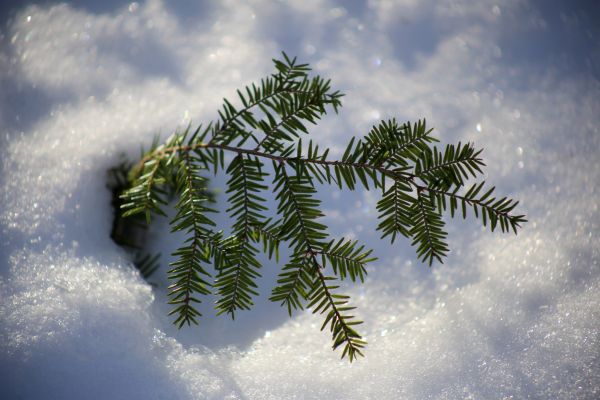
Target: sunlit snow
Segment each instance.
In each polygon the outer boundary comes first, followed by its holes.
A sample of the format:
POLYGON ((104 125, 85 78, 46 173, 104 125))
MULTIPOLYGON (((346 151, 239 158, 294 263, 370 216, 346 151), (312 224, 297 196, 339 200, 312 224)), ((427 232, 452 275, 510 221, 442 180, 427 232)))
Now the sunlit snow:
MULTIPOLYGON (((468 0, 339 2, 323 0, 288 2, 263 1, 183 2, 153 0, 134 2, 98 2, 17 6, 7 11, 0 29, 0 382, 2 398, 11 399, 500 399, 596 399, 600 397, 600 131, 600 51, 597 6, 579 9, 570 3, 517 0, 501 2, 468 0), (235 98, 235 90, 271 72, 271 60, 282 50, 299 57, 346 94, 341 114, 327 118, 312 131, 315 140, 338 155, 350 137, 363 135, 381 118, 415 119, 425 117, 444 142, 470 141, 485 149, 486 177, 502 193, 518 199, 529 220, 518 236, 491 234, 474 220, 449 221, 451 255, 445 263, 430 269, 418 262, 408 242, 390 246, 375 234, 377 193, 350 193, 323 186, 320 194, 332 235, 358 238, 374 249, 378 257, 364 285, 347 286, 369 342, 365 358, 351 365, 330 349, 330 336, 319 331, 321 320, 307 312, 291 317, 264 297, 276 278, 276 265, 265 260, 262 283, 266 286, 255 310, 238 315, 235 322, 208 314, 199 325, 178 333, 167 316, 163 275, 155 288, 138 276, 127 253, 108 238, 113 220, 106 172, 124 157, 135 158, 157 133, 164 138, 174 129, 215 119, 222 97, 235 98)), ((150 233, 149 247, 163 253, 163 264, 180 239, 169 236, 166 221, 158 221, 150 233)))

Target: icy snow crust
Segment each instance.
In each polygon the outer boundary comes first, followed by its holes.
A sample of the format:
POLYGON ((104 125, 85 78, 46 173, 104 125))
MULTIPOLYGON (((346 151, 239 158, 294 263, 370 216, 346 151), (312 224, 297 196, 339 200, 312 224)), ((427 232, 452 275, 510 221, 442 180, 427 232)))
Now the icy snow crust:
MULTIPOLYGON (((0 125, 2 129, 0 196, 0 384, 4 398, 39 399, 167 399, 470 399, 493 398, 596 399, 600 397, 600 291, 598 187, 600 183, 600 86, 597 79, 600 53, 596 43, 582 53, 569 53, 568 40, 597 43, 599 32, 582 11, 568 10, 552 20, 530 3, 513 0, 500 6, 486 1, 381 1, 343 9, 345 2, 309 1, 285 4, 263 1, 223 2, 188 10, 150 1, 100 13, 66 5, 23 8, 3 30, 0 58, 0 125), (176 127, 213 119, 222 97, 234 97, 235 89, 270 72, 270 59, 282 48, 310 63, 347 94, 341 116, 325 120, 312 134, 335 154, 352 135, 362 135, 380 118, 414 119, 425 116, 444 141, 474 141, 485 149, 488 177, 502 192, 519 199, 530 221, 518 236, 489 234, 472 221, 450 221, 452 255, 445 264, 429 269, 416 262, 408 243, 390 247, 375 235, 377 195, 324 188, 321 193, 333 234, 360 237, 380 256, 364 285, 347 288, 365 322, 363 330, 369 342, 366 358, 350 365, 331 352, 328 334, 319 333, 320 319, 304 312, 289 320, 278 307, 258 298, 257 310, 242 314, 236 323, 207 316, 200 327, 177 333, 165 315, 164 280, 154 289, 134 272, 127 255, 108 239, 112 217, 105 170, 118 163, 122 152, 131 158, 158 132, 165 136, 176 127), (541 42, 551 49, 525 60, 515 44, 538 49, 541 42)), ((158 221, 150 237, 153 249, 169 254, 181 239, 168 237, 165 221, 158 221)), ((272 284, 277 268, 265 261, 263 283, 272 284)))

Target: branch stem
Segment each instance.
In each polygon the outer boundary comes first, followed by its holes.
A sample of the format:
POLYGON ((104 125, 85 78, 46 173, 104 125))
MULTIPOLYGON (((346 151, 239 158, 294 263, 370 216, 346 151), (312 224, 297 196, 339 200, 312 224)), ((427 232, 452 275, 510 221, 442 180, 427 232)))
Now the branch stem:
POLYGON ((139 161, 135 168, 138 170, 148 161, 155 158, 160 158, 167 154, 176 153, 188 153, 191 151, 201 149, 214 149, 223 150, 239 154, 247 154, 276 161, 280 163, 290 162, 302 162, 320 165, 331 166, 343 166, 367 169, 376 171, 395 180, 401 180, 415 184, 414 180, 418 176, 405 172, 400 172, 367 163, 336 161, 332 161, 324 159, 311 159, 299 157, 292 157, 280 156, 255 149, 248 149, 224 144, 199 142, 189 145, 175 146, 163 148, 159 148, 154 152, 148 154, 139 161))

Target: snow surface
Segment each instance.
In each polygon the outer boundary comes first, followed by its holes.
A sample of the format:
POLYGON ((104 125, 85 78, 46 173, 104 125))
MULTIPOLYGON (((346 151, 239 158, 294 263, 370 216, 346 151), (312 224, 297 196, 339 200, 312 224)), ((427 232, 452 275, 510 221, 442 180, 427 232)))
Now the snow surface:
MULTIPOLYGON (((137 3, 82 3, 14 7, 0 37, 0 156, 0 385, 5 399, 293 399, 596 399, 600 397, 600 255, 598 196, 600 180, 600 48, 597 7, 538 1, 340 1, 172 3, 154 0, 137 3), (330 349, 330 337, 319 331, 320 319, 304 312, 289 320, 283 310, 260 297, 255 308, 234 321, 207 316, 199 327, 177 332, 165 315, 164 280, 155 289, 137 275, 126 253, 109 239, 112 214, 105 172, 125 154, 131 158, 157 133, 167 134, 177 127, 213 119, 222 98, 271 71, 270 59, 283 49, 309 63, 347 94, 341 114, 327 119, 312 132, 319 142, 337 152, 351 136, 364 134, 379 118, 397 117, 401 120, 426 117, 444 142, 471 141, 484 148, 488 179, 503 193, 519 199, 530 221, 518 236, 489 234, 474 221, 449 221, 451 255, 445 264, 429 269, 418 263, 408 243, 391 246, 377 239, 374 193, 340 193, 325 187, 321 192, 332 234, 358 237, 378 254, 365 285, 349 286, 369 344, 366 358, 350 365, 330 349)), ((165 221, 158 221, 151 234, 151 247, 168 255, 179 239, 168 236, 165 221)), ((265 261, 263 284, 274 282, 276 267, 265 261)))

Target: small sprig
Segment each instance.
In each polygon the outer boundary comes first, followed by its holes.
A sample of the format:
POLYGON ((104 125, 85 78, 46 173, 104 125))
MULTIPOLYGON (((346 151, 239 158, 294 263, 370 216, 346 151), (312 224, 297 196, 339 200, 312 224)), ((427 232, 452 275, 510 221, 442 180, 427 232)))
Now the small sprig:
POLYGON ((363 322, 350 313, 349 297, 338 293, 340 280, 365 281, 369 264, 375 260, 364 246, 345 238, 330 238, 314 183, 325 183, 352 190, 360 187, 382 193, 377 205, 380 221, 377 229, 394 243, 399 234, 410 239, 419 258, 430 265, 435 261, 443 262, 449 251, 442 213, 448 210, 452 218, 460 207, 464 218, 468 210, 493 231, 498 225, 503 232, 516 231, 526 220, 524 215, 514 213, 518 201, 493 196, 494 188, 484 190, 484 182, 473 184, 465 190, 467 183, 482 174, 484 165, 480 151, 470 143, 444 146, 440 151, 425 121, 400 123, 393 119, 379 123, 362 139, 351 138, 340 160, 333 160, 311 140, 303 140, 312 126, 330 110, 339 111, 342 94, 331 90, 330 80, 309 76, 310 68, 283 54, 283 60, 274 60, 276 73, 238 92, 239 107, 225 99, 217 121, 192 132, 190 127, 173 135, 161 146, 156 140, 130 172, 130 187, 122 194, 124 215, 144 214, 149 222, 151 214, 164 214, 166 187, 174 187, 179 199, 176 206, 177 214, 171 223, 173 231, 185 231, 189 237, 174 254, 177 258, 169 272, 172 283, 169 294, 178 326, 197 322, 200 314, 195 307, 201 296, 217 291, 216 309, 218 314, 229 314, 233 319, 237 311, 250 309, 257 294, 257 279, 260 275, 259 249, 278 260, 280 245, 286 244, 291 254, 279 273, 277 284, 272 290, 270 300, 285 306, 291 315, 294 310, 308 308, 325 316, 322 328, 330 327, 334 349, 343 346, 342 356, 352 361, 360 355, 366 343, 355 328, 363 322), (215 211, 208 206, 206 173, 227 172, 228 215, 234 223, 228 236, 208 216, 215 211), (269 215, 264 195, 267 191, 275 193, 277 204, 276 215, 269 215), (225 152, 234 156, 225 166, 225 152), (215 272, 208 271, 211 263, 215 272))

